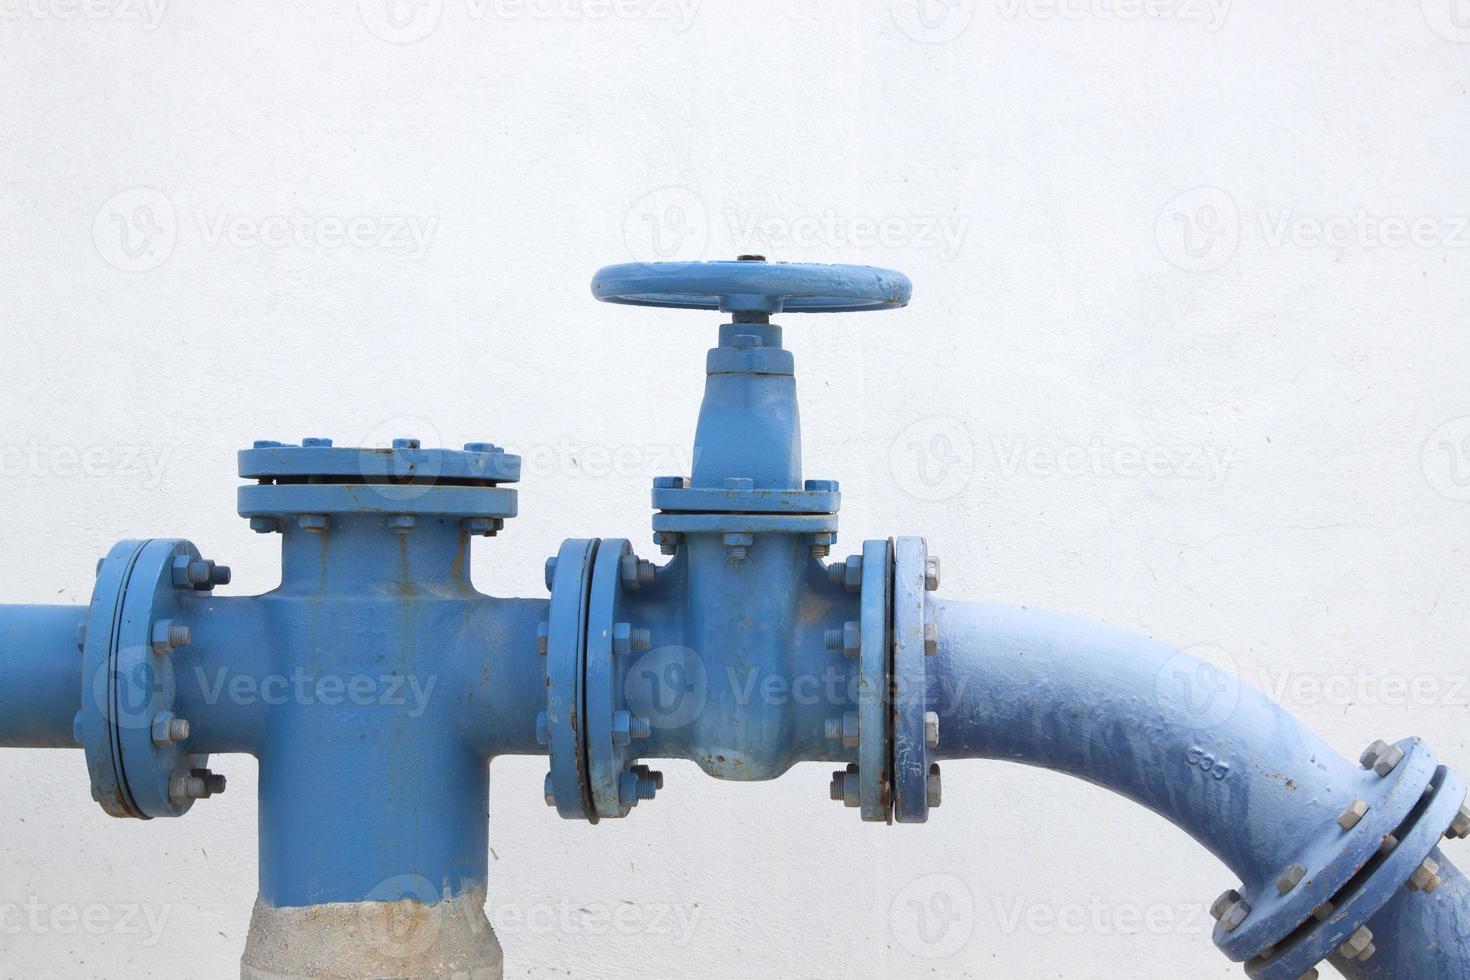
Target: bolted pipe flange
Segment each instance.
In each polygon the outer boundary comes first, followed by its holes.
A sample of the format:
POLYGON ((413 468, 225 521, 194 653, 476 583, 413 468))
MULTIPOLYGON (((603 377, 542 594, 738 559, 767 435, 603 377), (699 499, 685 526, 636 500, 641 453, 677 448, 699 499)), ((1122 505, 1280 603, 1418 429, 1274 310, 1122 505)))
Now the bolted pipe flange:
POLYGON ((189 737, 189 721, 174 716, 175 670, 171 655, 193 640, 186 622, 213 587, 229 580, 228 568, 201 558, 193 544, 176 538, 120 542, 101 563, 88 614, 89 629, 83 638, 81 707, 73 730, 85 752, 94 797, 111 816, 145 818, 182 816, 196 800, 209 796, 211 781, 195 771, 207 772, 207 757, 182 747, 189 737), (190 794, 189 789, 201 786, 205 792, 190 794), (176 775, 190 773, 182 785, 176 775))

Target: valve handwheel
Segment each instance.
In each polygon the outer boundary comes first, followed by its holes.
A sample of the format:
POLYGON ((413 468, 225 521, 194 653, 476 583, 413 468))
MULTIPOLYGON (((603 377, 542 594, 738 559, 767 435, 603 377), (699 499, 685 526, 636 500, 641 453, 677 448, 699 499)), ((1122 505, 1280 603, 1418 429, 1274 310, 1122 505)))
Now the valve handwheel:
POLYGON ((672 308, 717 310, 737 314, 769 315, 784 312, 816 313, 873 311, 906 307, 913 287, 908 277, 896 271, 868 266, 767 262, 762 256, 743 256, 733 261, 636 263, 613 265, 597 271, 592 282, 592 294, 599 300, 612 303, 672 308))

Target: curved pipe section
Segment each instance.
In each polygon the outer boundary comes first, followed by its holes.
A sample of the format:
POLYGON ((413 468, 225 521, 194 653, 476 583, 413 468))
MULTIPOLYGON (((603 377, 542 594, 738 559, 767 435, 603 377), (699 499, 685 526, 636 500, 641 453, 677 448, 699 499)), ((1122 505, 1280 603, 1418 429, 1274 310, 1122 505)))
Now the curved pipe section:
MULTIPOLYGON (((1132 799, 1178 825, 1240 876, 1247 890, 1255 891, 1271 883, 1325 832, 1352 799, 1363 773, 1278 706, 1231 675, 1163 643, 1079 617, 1019 607, 941 601, 937 683, 931 688, 943 735, 934 757, 1004 759, 1073 775, 1132 799)), ((1332 959, 1351 978, 1470 976, 1470 889, 1458 871, 1443 861, 1441 888, 1431 896, 1401 888, 1370 922, 1379 951, 1367 962, 1332 959)))
POLYGON ((77 642, 77 630, 86 618, 86 606, 36 605, 0 606, 0 745, 9 747, 76 748, 72 724, 81 703, 81 657, 77 642))

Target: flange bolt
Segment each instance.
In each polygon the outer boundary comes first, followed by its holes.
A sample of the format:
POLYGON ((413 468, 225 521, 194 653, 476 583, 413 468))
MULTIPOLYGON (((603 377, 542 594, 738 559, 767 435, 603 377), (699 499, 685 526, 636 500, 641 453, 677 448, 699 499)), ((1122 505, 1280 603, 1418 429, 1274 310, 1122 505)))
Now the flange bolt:
POLYGON ((722 541, 726 548, 728 559, 734 565, 739 566, 749 560, 749 549, 753 542, 753 534, 736 532, 723 534, 722 541))
POLYGON ((923 628, 924 646, 924 651, 926 656, 932 656, 937 653, 939 642, 939 631, 937 623, 931 621, 925 623, 923 628))
POLYGON ((416 517, 413 515, 394 515, 388 518, 387 523, 388 528, 400 534, 405 534, 412 531, 416 525, 416 517))
POLYGON ((181 805, 190 800, 206 798, 208 794, 208 790, 205 780, 197 776, 180 773, 170 775, 168 793, 170 801, 176 805, 181 805))
POLYGON ((545 775, 543 787, 545 805, 554 807, 556 804, 553 788, 552 774, 549 772, 545 775))
POLYGON ((940 584, 940 559, 936 556, 931 556, 926 559, 925 566, 925 577, 924 586, 926 591, 937 591, 940 584))
POLYGON ((938 747, 940 736, 940 719, 938 713, 934 711, 929 711, 924 713, 924 739, 926 747, 933 748, 938 747))
POLYGON ((863 560, 861 555, 853 555, 840 562, 834 562, 828 566, 827 571, 829 580, 832 584, 840 586, 851 592, 859 591, 862 583, 862 570, 863 560))
POLYGON ((1284 895, 1293 890, 1301 881, 1305 877, 1306 871, 1305 867, 1299 863, 1294 863, 1281 873, 1276 882, 1276 888, 1279 894, 1284 895))
POLYGON ((550 740, 549 725, 549 717, 547 712, 543 711, 537 714, 535 723, 536 729, 535 734, 536 740, 539 745, 548 745, 550 740))
POLYGON ((1422 891, 1427 894, 1433 893, 1441 883, 1438 873, 1440 865, 1432 859, 1427 858, 1415 871, 1408 881, 1406 886, 1412 891, 1422 891))
POLYGON ((638 590, 642 585, 651 583, 655 580, 657 569, 652 562, 632 554, 627 554, 620 557, 620 577, 623 587, 630 590, 638 590))
POLYGON ((844 746, 850 748, 858 746, 860 738, 860 721, 858 712, 846 712, 842 716, 827 719, 825 723, 825 735, 827 739, 835 741, 840 740, 844 746))
POLYGON ((659 531, 653 535, 655 544, 659 547, 661 554, 668 556, 676 555, 683 536, 677 532, 659 531))
POLYGON ((557 564, 557 558, 553 556, 547 559, 544 566, 544 577, 545 585, 548 591, 552 590, 557 564))
POLYGON ((1452 839, 1462 839, 1470 836, 1470 806, 1462 806, 1453 821, 1446 835, 1452 839))
POLYGON ((926 778, 926 803, 931 808, 938 808, 942 802, 942 786, 940 766, 936 763, 930 765, 926 778))
POLYGON ((1354 800, 1344 809, 1337 819, 1338 826, 1345 831, 1353 829, 1367 813, 1369 808, 1365 800, 1354 800))
POLYGON ((1381 777, 1385 777, 1393 771, 1404 757, 1404 751, 1396 746, 1392 746, 1380 739, 1376 740, 1366 748, 1360 757, 1360 764, 1362 768, 1374 771, 1381 777))
POLYGON ((835 801, 843 802, 846 807, 853 808, 860 806, 861 800, 860 793, 859 770, 857 764, 848 764, 845 770, 834 771, 829 787, 830 798, 835 801))
POLYGON ((658 791, 664 788, 664 775, 661 771, 651 770, 648 766, 639 764, 631 767, 630 771, 637 779, 637 795, 640 800, 650 800, 654 799, 658 791))
POLYGON ((1345 959, 1365 961, 1371 957, 1376 950, 1372 941, 1373 935, 1369 927, 1363 926, 1357 929, 1348 940, 1343 943, 1337 950, 1345 959))
POLYGON ((615 711, 612 718, 611 731, 612 742, 616 745, 625 745, 636 739, 640 740, 651 737, 651 723, 649 719, 632 715, 630 711, 615 711))
POLYGON ((302 514, 297 519, 298 526, 302 529, 312 533, 318 533, 326 531, 330 525, 327 516, 322 514, 302 514))
POLYGON ((161 655, 170 653, 179 648, 186 647, 192 642, 192 631, 187 625, 179 624, 165 618, 154 623, 151 633, 151 641, 154 652, 161 655))
POLYGON ((224 792, 226 788, 226 777, 221 774, 216 774, 206 768, 191 770, 191 776, 202 779, 205 785, 204 799, 224 792))
POLYGON ((1230 889, 1223 893, 1211 906, 1210 915, 1218 921, 1222 932, 1230 933, 1240 926, 1250 914, 1251 908, 1236 889, 1230 889))
POLYGON ((154 716, 151 726, 151 738, 154 744, 161 747, 177 742, 186 740, 190 733, 190 723, 185 719, 174 716, 171 712, 161 712, 154 716))
POLYGON ((547 655, 549 636, 549 622, 543 621, 538 624, 536 638, 536 646, 537 652, 541 655, 547 655))
POLYGON ((858 621, 846 621, 841 628, 828 628, 824 634, 824 644, 828 650, 842 650, 846 656, 855 657, 859 655, 861 648, 861 627, 858 621))
POLYGON ((191 559, 187 554, 174 557, 171 573, 173 586, 177 588, 193 588, 197 590, 206 591, 217 585, 227 585, 231 580, 232 572, 229 566, 219 565, 212 560, 204 559, 191 559))

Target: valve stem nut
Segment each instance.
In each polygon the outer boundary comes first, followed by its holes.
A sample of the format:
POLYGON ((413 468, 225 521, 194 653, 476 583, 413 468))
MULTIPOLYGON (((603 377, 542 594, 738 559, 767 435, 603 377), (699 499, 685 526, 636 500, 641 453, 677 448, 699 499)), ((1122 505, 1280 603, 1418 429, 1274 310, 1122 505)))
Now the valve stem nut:
POLYGON ((1284 895, 1293 890, 1301 881, 1305 877, 1306 871, 1305 867, 1299 863, 1294 863, 1282 872, 1276 882, 1276 888, 1279 894, 1284 895))
POLYGON ((168 619, 156 621, 151 632, 151 641, 154 652, 161 655, 170 653, 179 648, 186 647, 192 642, 192 630, 187 626, 168 619))
POLYGON ((1338 826, 1345 831, 1353 829, 1367 813, 1369 808, 1365 800, 1354 800, 1344 809, 1337 819, 1338 826))
POLYGON ((1438 873, 1440 866, 1434 859, 1426 858, 1424 862, 1417 868, 1407 882, 1407 887, 1412 891, 1422 891, 1427 894, 1433 893, 1441 883, 1438 873))

